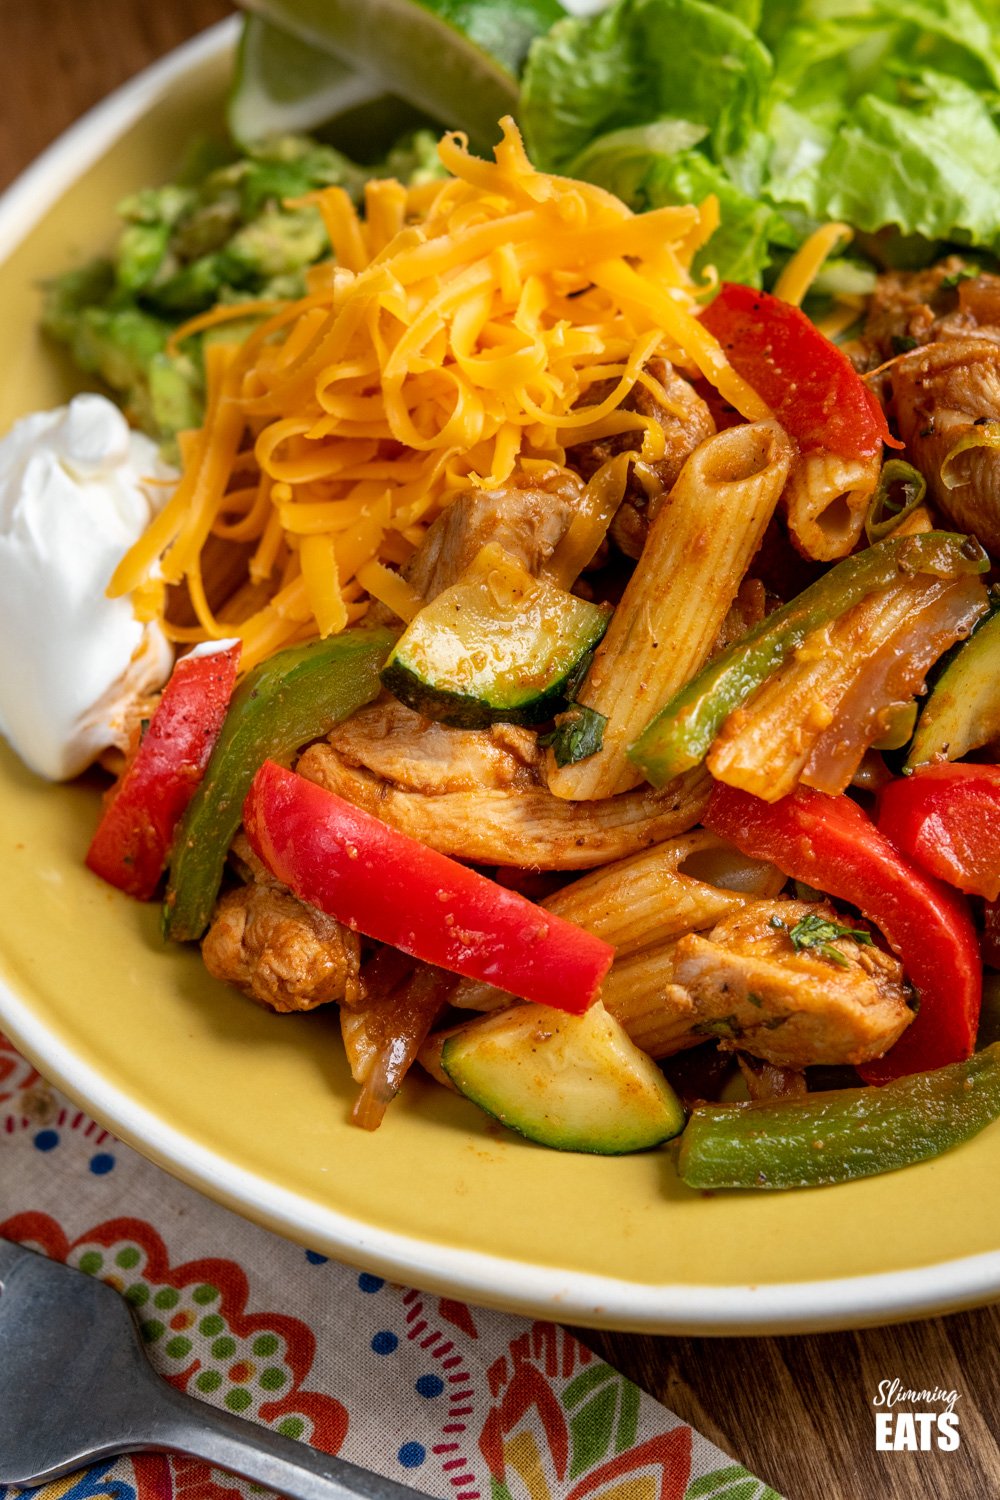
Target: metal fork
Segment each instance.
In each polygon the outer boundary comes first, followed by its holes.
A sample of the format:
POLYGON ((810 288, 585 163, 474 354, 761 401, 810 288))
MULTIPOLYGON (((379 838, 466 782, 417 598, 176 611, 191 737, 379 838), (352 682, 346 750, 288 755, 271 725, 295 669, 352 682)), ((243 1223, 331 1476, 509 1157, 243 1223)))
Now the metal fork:
POLYGON ((212 1407, 174 1389, 152 1370, 130 1307, 113 1288, 79 1271, 0 1238, 0 1484, 31 1486, 51 1481, 109 1456, 138 1451, 169 1451, 196 1457, 297 1500, 427 1500, 417 1491, 212 1407))

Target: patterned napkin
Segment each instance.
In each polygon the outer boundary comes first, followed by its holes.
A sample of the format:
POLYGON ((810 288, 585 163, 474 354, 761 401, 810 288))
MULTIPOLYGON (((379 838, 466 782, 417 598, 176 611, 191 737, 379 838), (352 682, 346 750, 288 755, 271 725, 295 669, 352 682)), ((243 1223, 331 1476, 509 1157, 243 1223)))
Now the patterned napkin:
MULTIPOLYGON (((475 1308, 359 1273, 250 1224, 176 1181, 112 1137, 44 1082, 0 1036, 0 1234, 101 1277, 121 1290, 136 1309, 154 1366, 174 1385, 203 1399, 446 1500, 777 1500, 777 1494, 555 1325, 475 1308)), ((150 1455, 110 1461, 35 1492, 49 1500, 258 1500, 264 1492, 198 1461, 150 1455)), ((0 1485, 0 1500, 20 1493, 0 1485)))

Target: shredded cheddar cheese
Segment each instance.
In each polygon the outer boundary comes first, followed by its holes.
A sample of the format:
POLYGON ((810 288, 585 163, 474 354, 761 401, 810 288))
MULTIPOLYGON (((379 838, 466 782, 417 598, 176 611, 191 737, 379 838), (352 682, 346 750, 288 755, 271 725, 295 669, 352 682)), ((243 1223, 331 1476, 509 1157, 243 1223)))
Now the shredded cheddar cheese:
POLYGON ((791 258, 781 273, 774 287, 774 295, 795 306, 801 306, 818 273, 829 256, 840 245, 852 239, 853 231, 848 224, 837 222, 830 222, 819 227, 811 234, 791 258))
POLYGON ((253 311, 260 321, 242 343, 212 342, 206 349, 207 408, 202 429, 183 435, 183 474, 172 499, 120 563, 110 592, 128 593, 178 641, 242 636, 244 670, 287 643, 336 632, 361 618, 374 598, 408 620, 422 602, 395 570, 419 543, 428 524, 461 492, 473 486, 499 487, 514 474, 563 470, 567 445, 632 429, 641 433, 640 463, 655 462, 664 441, 658 424, 620 406, 637 381, 656 387, 645 366, 654 355, 707 378, 743 416, 756 421, 771 415, 698 319, 691 260, 718 223, 716 201, 637 214, 597 186, 540 173, 530 166, 514 123, 506 119, 494 162, 475 158, 460 134, 445 135, 438 150, 450 177, 409 189, 394 180, 368 183, 363 217, 340 187, 312 194, 328 230, 334 259, 310 271, 308 295, 295 302, 220 308, 193 321, 180 335, 253 311), (210 545, 238 548, 244 576, 214 613, 205 580, 210 545), (169 618, 173 586, 184 584, 197 624, 178 625, 169 618), (607 392, 588 404, 591 386, 607 392))

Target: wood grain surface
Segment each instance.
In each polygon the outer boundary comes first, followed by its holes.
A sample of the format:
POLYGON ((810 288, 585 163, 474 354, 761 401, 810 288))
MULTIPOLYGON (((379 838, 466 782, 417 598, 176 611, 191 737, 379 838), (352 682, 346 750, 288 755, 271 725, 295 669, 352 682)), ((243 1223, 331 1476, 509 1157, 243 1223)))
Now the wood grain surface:
MULTIPOLYGON (((993 1500, 1000 1495, 1000 1309, 990 1308, 931 1321, 866 1332, 752 1339, 687 1339, 579 1331, 586 1342, 791 1500, 993 1500), (898 1377, 905 1388, 958 1390, 961 1444, 955 1453, 876 1453, 873 1398, 881 1381, 898 1377)), ((105 94, 166 51, 232 11, 226 0, 0 0, 0 184, 10 181, 50 140, 105 94)))

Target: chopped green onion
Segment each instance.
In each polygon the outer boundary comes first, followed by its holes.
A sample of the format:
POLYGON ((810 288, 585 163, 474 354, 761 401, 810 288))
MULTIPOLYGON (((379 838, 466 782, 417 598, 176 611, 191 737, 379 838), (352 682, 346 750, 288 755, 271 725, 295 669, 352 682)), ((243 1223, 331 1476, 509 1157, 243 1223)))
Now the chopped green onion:
POLYGON ((865 529, 870 544, 880 541, 892 533, 907 515, 919 506, 925 497, 927 486, 923 475, 909 463, 899 459, 889 459, 884 464, 866 516, 865 529))

